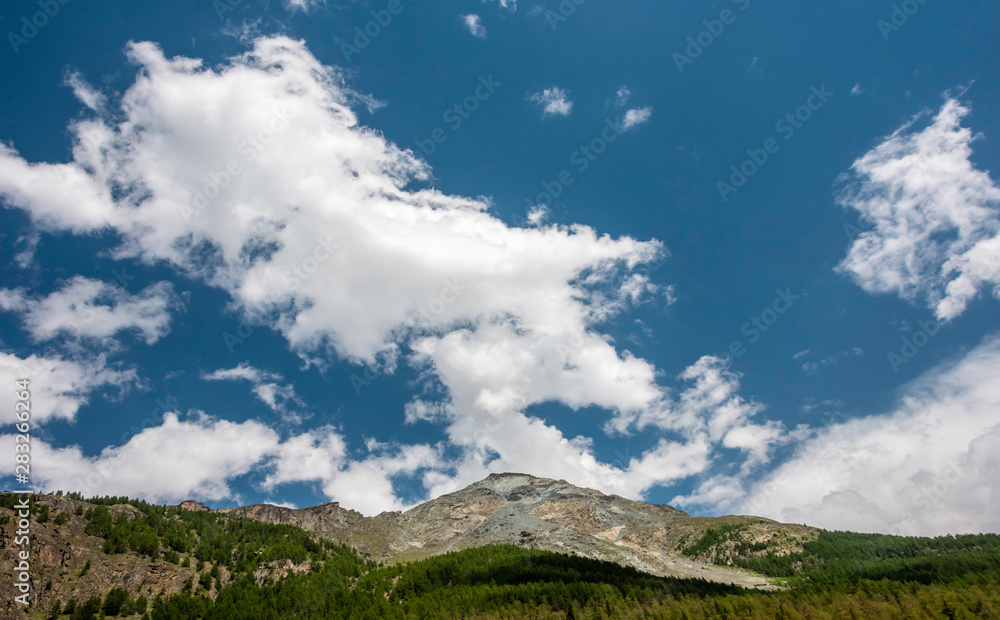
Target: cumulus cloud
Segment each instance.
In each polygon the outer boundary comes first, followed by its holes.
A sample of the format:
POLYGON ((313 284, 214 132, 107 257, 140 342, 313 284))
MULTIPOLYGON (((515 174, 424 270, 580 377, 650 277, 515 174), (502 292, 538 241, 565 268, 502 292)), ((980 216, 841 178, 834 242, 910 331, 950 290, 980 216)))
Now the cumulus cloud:
MULTIPOLYGON (((0 193, 8 205, 25 211, 42 232, 85 234, 113 230, 121 240, 114 256, 170 265, 183 275, 225 291, 247 322, 277 331, 302 358, 320 365, 338 360, 380 365, 388 373, 400 362, 412 365, 437 399, 418 398, 399 415, 408 421, 443 424, 451 461, 443 461, 438 445, 388 446, 357 461, 330 432, 280 440, 254 425, 221 426, 229 433, 247 433, 254 448, 245 458, 228 455, 220 465, 231 477, 257 467, 273 467, 268 488, 294 481, 313 481, 347 505, 373 511, 404 506, 393 492, 392 477, 420 475, 431 497, 479 479, 494 470, 524 470, 637 497, 652 487, 705 471, 718 450, 742 454, 748 468, 766 461, 781 429, 755 420, 761 406, 736 397, 737 377, 721 370, 716 359, 702 359, 679 378, 693 385, 677 394, 657 383, 658 370, 602 333, 602 323, 654 296, 675 294, 637 270, 667 253, 658 241, 601 235, 588 226, 545 225, 540 215, 530 228, 511 228, 490 214, 491 201, 450 195, 421 186, 431 179, 428 164, 360 124, 349 105, 358 100, 335 69, 321 65, 299 41, 275 36, 256 40, 251 51, 213 69, 194 58, 168 58, 152 43, 131 43, 127 55, 141 70, 114 114, 96 114, 72 124, 73 159, 66 163, 28 163, 10 146, 0 147, 0 193), (622 468, 598 461, 589 437, 565 437, 557 427, 524 412, 545 401, 574 408, 601 407, 610 412, 609 433, 645 428, 663 433, 663 440, 622 468), (307 455, 317 472, 293 471, 273 460, 280 453, 307 455)), ((254 383, 258 398, 281 408, 280 379, 246 365, 210 373, 213 379, 242 379, 254 383)), ((224 422, 172 420, 139 436, 164 442, 187 423, 200 438, 224 422)), ((201 497, 225 497, 222 478, 184 478, 201 497)), ((541 94, 548 114, 570 113, 565 91, 554 88, 541 94)), ((129 454, 137 437, 107 454, 129 454)), ((163 497, 183 490, 167 486, 163 497)))
POLYGON ((542 91, 529 95, 528 99, 533 102, 543 106, 543 117, 554 116, 558 115, 565 116, 570 115, 572 109, 573 103, 569 100, 567 91, 559 87, 553 86, 542 91))
POLYGON ((101 388, 114 388, 120 394, 140 383, 135 371, 109 368, 103 355, 87 361, 76 361, 55 357, 32 355, 22 358, 10 353, 0 352, 0 381, 11 389, 5 390, 0 400, 0 422, 6 424, 15 422, 15 381, 29 380, 28 390, 31 395, 31 418, 34 423, 43 423, 53 419, 74 420, 80 407, 87 404, 91 393, 101 388))
POLYGON ((67 74, 66 81, 66 85, 72 88, 75 97, 90 109, 98 112, 104 109, 106 98, 103 94, 88 83, 77 70, 67 74))
POLYGON ((122 288, 108 282, 77 276, 66 282, 57 290, 44 297, 32 297, 22 290, 0 289, 0 309, 17 313, 34 341, 45 342, 62 335, 75 339, 96 339, 108 344, 114 335, 122 331, 137 331, 148 344, 153 344, 169 332, 170 310, 181 305, 169 282, 156 282, 133 296, 122 288))
POLYGON ((283 420, 295 423, 302 422, 302 413, 306 408, 305 402, 297 395, 293 385, 278 383, 284 379, 281 374, 261 370, 245 364, 241 364, 236 367, 228 369, 220 369, 213 372, 203 374, 201 378, 207 381, 236 380, 244 380, 253 383, 252 393, 273 411, 281 416, 283 420))
POLYGON ((646 107, 630 109, 626 112, 622 125, 622 130, 627 131, 647 122, 651 116, 652 111, 651 107, 646 107))
POLYGON ((792 458, 746 492, 712 495, 711 485, 704 487, 704 500, 718 510, 731 510, 822 527, 910 535, 942 535, 947 533, 997 531, 1000 523, 995 507, 1000 495, 1000 387, 994 378, 1000 363, 1000 337, 990 337, 958 361, 936 368, 905 388, 895 408, 888 413, 832 425, 802 444, 792 458))
POLYGON ((89 457, 76 445, 58 449, 38 439, 32 442, 33 478, 39 485, 52 489, 75 489, 93 494, 126 495, 143 498, 152 502, 175 502, 191 499, 218 501, 234 497, 228 483, 234 478, 245 474, 275 451, 278 440, 276 433, 262 424, 252 421, 237 423, 213 419, 204 415, 189 421, 181 421, 176 413, 166 413, 162 425, 144 430, 123 445, 105 448, 98 456, 89 457))
MULTIPOLYGON (((512 12, 516 11, 517 4, 517 0, 498 0, 499 6, 512 12)), ((482 0, 485 2, 489 2, 491 0, 482 0)))
POLYGON ((485 38, 486 34, 486 30, 482 23, 479 15, 473 14, 466 14, 461 16, 460 16, 464 24, 472 35, 478 38, 485 38))
MULTIPOLYGON (((399 449, 389 447, 363 460, 350 461, 343 438, 333 429, 325 427, 281 440, 276 432, 260 422, 248 421, 238 423, 217 419, 200 411, 184 421, 177 412, 167 412, 160 426, 145 429, 123 445, 106 447, 99 455, 88 456, 76 445, 60 448, 38 439, 32 441, 33 479, 44 488, 78 490, 87 495, 126 495, 160 503, 174 503, 188 499, 215 502, 240 502, 240 497, 232 488, 233 482, 242 477, 257 474, 263 477, 258 490, 269 491, 289 482, 319 482, 328 497, 370 516, 387 509, 404 509, 411 506, 395 499, 392 477, 439 464, 437 449, 424 445, 405 446, 399 449)), ((0 441, 14 442, 11 435, 0 435, 0 441)))
POLYGON ((924 302, 934 309, 938 318, 947 321, 962 314, 970 302, 985 290, 1000 299, 1000 189, 985 171, 977 169, 970 159, 976 135, 960 124, 970 109, 954 98, 948 98, 939 112, 924 129, 918 129, 930 114, 920 113, 853 164, 838 200, 844 207, 858 211, 871 229, 861 233, 837 268, 870 293, 893 293, 904 299, 924 302))
POLYGON ((623 86, 619 88, 616 94, 615 103, 616 106, 621 107, 625 106, 631 96, 631 90, 627 86, 623 86))

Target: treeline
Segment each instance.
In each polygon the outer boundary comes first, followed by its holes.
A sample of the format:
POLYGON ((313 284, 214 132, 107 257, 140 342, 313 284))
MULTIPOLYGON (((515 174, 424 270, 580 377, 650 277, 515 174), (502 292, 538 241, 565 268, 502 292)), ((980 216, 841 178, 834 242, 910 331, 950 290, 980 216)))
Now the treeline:
POLYGON ((105 553, 132 552, 188 566, 195 570, 177 595, 133 599, 118 587, 102 598, 56 603, 47 613, 50 618, 81 620, 128 616, 150 620, 261 620, 299 618, 359 620, 444 618, 449 619, 673 619, 970 618, 1000 618, 1000 535, 982 535, 912 538, 824 531, 798 553, 781 555, 749 534, 746 526, 728 526, 708 531, 684 553, 733 563, 788 582, 793 588, 774 592, 752 591, 712 582, 657 577, 617 564, 511 546, 491 546, 466 550, 397 566, 379 566, 344 545, 316 539, 294 526, 270 525, 217 513, 169 509, 139 501, 108 497, 89 500, 93 506, 77 514, 87 519, 86 532, 103 538, 105 553), (273 560, 308 562, 309 570, 290 574, 277 581, 257 579, 255 570, 273 560), (113 513, 107 507, 125 502, 135 509, 134 516, 113 513), (223 584, 221 568, 229 573, 223 584))
POLYGON ((1000 582, 992 574, 974 578, 965 583, 925 585, 913 582, 856 580, 827 584, 814 583, 783 592, 757 592, 705 581, 658 578, 614 564, 510 546, 491 546, 438 556, 415 563, 372 570, 356 581, 342 568, 326 563, 312 572, 289 577, 261 587, 246 578, 224 589, 215 600, 186 593, 157 599, 151 605, 151 620, 176 620, 202 618, 207 620, 304 618, 354 620, 443 618, 496 619, 687 619, 720 618, 742 619, 899 618, 991 618, 1000 613, 1000 582))
MULTIPOLYGON (((226 567, 231 575, 243 573, 251 575, 258 566, 279 560, 289 560, 295 563, 311 562, 318 563, 335 555, 346 553, 354 556, 355 552, 338 543, 314 538, 299 528, 290 525, 266 524, 241 517, 234 517, 207 511, 185 511, 132 500, 126 502, 140 512, 133 518, 125 511, 114 517, 106 506, 123 503, 117 498, 87 500, 95 505, 80 514, 88 521, 85 533, 104 538, 103 552, 110 554, 132 552, 154 559, 162 558, 169 562, 178 563, 183 553, 200 563, 226 567)), ((359 560, 363 569, 374 568, 376 563, 359 560)))
POLYGON ((755 554, 756 549, 750 549, 732 558, 733 564, 768 576, 790 578, 796 583, 808 582, 829 584, 862 579, 876 581, 884 579, 901 582, 914 582, 928 585, 967 581, 966 577, 989 575, 1000 579, 1000 536, 993 534, 947 536, 932 538, 822 531, 816 540, 805 543, 802 552, 779 555, 773 552, 755 554))

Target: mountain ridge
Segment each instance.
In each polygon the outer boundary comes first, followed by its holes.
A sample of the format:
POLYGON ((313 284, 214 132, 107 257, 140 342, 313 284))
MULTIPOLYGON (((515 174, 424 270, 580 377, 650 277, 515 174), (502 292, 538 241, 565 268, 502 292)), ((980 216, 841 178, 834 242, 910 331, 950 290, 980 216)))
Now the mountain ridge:
POLYGON ((219 513, 245 517, 265 523, 294 525, 317 535, 352 546, 371 559, 389 563, 412 561, 453 551, 494 544, 510 544, 533 549, 572 553, 593 559, 611 561, 657 575, 699 578, 757 588, 771 588, 771 581, 754 573, 683 555, 684 549, 702 538, 711 529, 729 527, 740 528, 746 542, 766 544, 771 552, 786 553, 801 551, 801 545, 819 535, 817 529, 799 525, 783 524, 753 516, 694 517, 668 505, 639 502, 558 480, 515 472, 494 473, 464 488, 420 504, 405 511, 391 511, 368 517, 334 502, 298 509, 262 504, 219 509, 219 513))

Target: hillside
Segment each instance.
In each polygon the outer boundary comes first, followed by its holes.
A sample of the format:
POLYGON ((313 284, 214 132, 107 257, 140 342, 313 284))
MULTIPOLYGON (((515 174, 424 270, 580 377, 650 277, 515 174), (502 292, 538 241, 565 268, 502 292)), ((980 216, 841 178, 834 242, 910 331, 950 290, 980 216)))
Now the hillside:
POLYGON ((700 578, 752 587, 770 587, 767 580, 744 570, 733 569, 681 554, 684 547, 698 540, 711 528, 738 525, 749 539, 766 544, 776 554, 801 552, 802 544, 817 537, 820 531, 804 526, 783 524, 755 517, 736 516, 717 518, 692 517, 669 506, 643 503, 549 479, 522 474, 493 474, 484 480, 402 512, 387 512, 368 519, 335 503, 297 510, 264 505, 249 506, 219 511, 269 523, 290 524, 352 546, 373 559, 389 562, 414 560, 452 551, 492 544, 510 544, 532 549, 572 553, 593 559, 611 561, 657 575, 700 578))
MULTIPOLYGON (((31 502, 32 614, 12 602, 15 593, 11 581, 0 583, 0 618, 91 620, 105 615, 160 620, 199 618, 701 618, 789 617, 1000 618, 1000 535, 972 535, 931 539, 831 532, 750 517, 696 518, 670 507, 644 504, 551 480, 504 473, 401 513, 385 513, 369 518, 332 503, 300 510, 259 505, 213 511, 194 501, 168 507, 122 498, 90 498, 38 495, 31 502)), ((15 564, 13 495, 0 494, 0 563, 15 564)))

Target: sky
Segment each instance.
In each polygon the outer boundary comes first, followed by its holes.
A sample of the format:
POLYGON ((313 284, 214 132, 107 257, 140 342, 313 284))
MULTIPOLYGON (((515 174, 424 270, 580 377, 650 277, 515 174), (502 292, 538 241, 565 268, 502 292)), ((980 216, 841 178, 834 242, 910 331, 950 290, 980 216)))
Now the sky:
POLYGON ((42 0, 7 2, 0 11, 0 378, 4 489, 25 487, 14 476, 19 380, 29 380, 30 489, 138 497, 165 504, 193 498, 216 508, 262 502, 301 507, 332 501, 367 515, 408 508, 503 471, 530 473, 702 515, 748 514, 833 529, 913 535, 1000 531, 1000 160, 999 5, 987 1, 889 0, 828 3, 527 1, 180 0, 172 3, 42 0))

